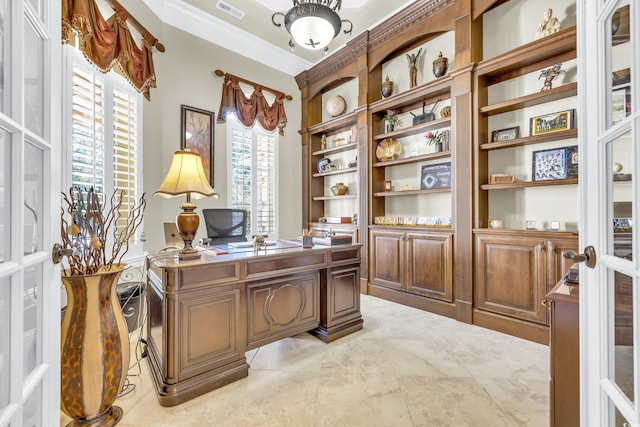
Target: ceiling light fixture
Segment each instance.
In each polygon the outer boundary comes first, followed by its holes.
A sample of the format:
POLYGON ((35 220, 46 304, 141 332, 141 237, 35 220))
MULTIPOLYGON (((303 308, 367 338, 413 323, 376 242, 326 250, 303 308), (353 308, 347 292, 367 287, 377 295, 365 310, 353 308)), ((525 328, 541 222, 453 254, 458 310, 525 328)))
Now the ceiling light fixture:
POLYGON ((281 28, 282 24, 276 22, 275 18, 279 15, 283 17, 285 27, 291 36, 289 43, 291 49, 298 45, 310 50, 318 50, 322 49, 326 53, 328 50, 328 45, 339 33, 344 22, 349 24, 349 28, 342 31, 346 34, 351 34, 353 27, 351 21, 341 19, 337 13, 341 7, 342 0, 293 0, 293 6, 286 14, 279 12, 272 14, 272 22, 274 26, 281 28))

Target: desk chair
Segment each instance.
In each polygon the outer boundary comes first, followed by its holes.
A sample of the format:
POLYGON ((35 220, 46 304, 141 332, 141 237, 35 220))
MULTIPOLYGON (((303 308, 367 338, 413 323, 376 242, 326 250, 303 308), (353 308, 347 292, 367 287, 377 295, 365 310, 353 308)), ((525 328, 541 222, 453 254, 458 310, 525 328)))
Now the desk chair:
POLYGON ((232 242, 247 242, 247 211, 242 209, 235 209, 225 208, 223 209, 203 209, 202 212, 205 222, 207 233, 207 238, 202 239, 202 243, 209 245, 224 244, 232 242))

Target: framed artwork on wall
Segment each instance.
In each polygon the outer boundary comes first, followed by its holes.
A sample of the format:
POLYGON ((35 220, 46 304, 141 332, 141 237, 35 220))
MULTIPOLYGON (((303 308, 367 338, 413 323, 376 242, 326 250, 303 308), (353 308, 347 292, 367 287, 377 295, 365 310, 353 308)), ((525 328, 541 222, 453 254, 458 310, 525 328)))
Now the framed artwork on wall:
POLYGON ((181 149, 189 149, 200 154, 204 170, 211 186, 213 187, 214 169, 214 113, 212 112, 184 105, 181 105, 181 149))

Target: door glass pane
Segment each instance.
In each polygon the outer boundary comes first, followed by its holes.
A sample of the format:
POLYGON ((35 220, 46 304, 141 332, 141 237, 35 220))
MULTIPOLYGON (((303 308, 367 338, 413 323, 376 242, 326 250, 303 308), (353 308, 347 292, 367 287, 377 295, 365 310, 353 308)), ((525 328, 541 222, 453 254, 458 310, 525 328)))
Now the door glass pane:
POLYGON ((611 119, 608 124, 608 127, 622 120, 630 114, 634 108, 631 96, 631 73, 633 61, 633 43, 630 37, 630 31, 629 18, 630 6, 626 5, 619 8, 613 13, 610 19, 611 41, 612 48, 609 51, 611 55, 612 88, 611 93, 611 119))
POLYGON ((25 190, 24 199, 24 254, 30 254, 42 249, 42 231, 43 179, 44 164, 43 161, 43 152, 33 145, 27 142, 25 145, 24 185, 25 190))
POLYGON ((634 373, 633 354, 634 348, 633 301, 634 295, 633 282, 632 277, 610 269, 608 277, 614 278, 609 284, 609 294, 611 298, 609 306, 614 319, 614 325, 613 338, 610 343, 611 369, 609 373, 609 378, 616 383, 629 400, 634 401, 634 373))
POLYGON ((10 379, 9 375, 10 337, 10 312, 9 308, 10 300, 10 282, 9 278, 0 279, 0 414, 9 402, 9 383, 10 379))
POLYGON ((631 132, 628 132, 609 143, 610 173, 611 180, 610 182, 613 206, 610 206, 610 215, 609 248, 613 248, 613 255, 631 260, 632 246, 631 231, 634 225, 632 216, 633 208, 633 181, 634 176, 631 132))
POLYGON ((7 113, 8 101, 10 94, 10 88, 8 84, 10 67, 9 49, 11 41, 10 21, 9 19, 10 13, 9 0, 0 0, 0 112, 7 113))
POLYGON ((26 378, 37 365, 41 363, 41 333, 42 293, 42 269, 41 265, 26 268, 24 275, 24 290, 23 294, 24 308, 24 315, 23 319, 24 325, 24 354, 23 358, 24 362, 24 377, 26 378))
POLYGON ((0 263, 9 260, 10 255, 9 251, 10 245, 10 218, 11 180, 11 159, 12 155, 11 150, 11 134, 3 129, 0 129, 0 164, 0 263))
POLYGON ((42 412, 42 383, 36 388, 35 388, 30 396, 25 400, 23 408, 23 418, 22 427, 36 427, 42 425, 40 421, 42 418, 41 410, 42 412))
POLYGON ((32 24, 25 17, 25 41, 24 39, 25 51, 30 53, 24 56, 25 64, 24 74, 25 90, 24 99, 25 97, 24 123, 27 128, 40 136, 44 136, 44 41, 37 33, 32 24))

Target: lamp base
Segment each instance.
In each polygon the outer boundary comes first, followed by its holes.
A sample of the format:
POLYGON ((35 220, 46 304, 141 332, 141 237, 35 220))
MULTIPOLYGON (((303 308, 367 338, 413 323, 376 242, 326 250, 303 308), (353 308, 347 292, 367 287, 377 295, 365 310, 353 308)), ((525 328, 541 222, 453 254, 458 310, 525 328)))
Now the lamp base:
POLYGON ((185 260, 193 260, 200 259, 201 255, 197 250, 193 249, 193 252, 187 252, 183 250, 178 251, 178 252, 175 257, 176 259, 180 261, 185 260))
POLYGON ((191 247, 200 222, 199 215, 192 211, 197 207, 189 202, 187 202, 182 205, 183 212, 179 213, 176 218, 176 223, 181 237, 184 243, 183 249, 179 250, 176 256, 176 260, 190 260, 199 259, 201 256, 195 248, 191 247))

